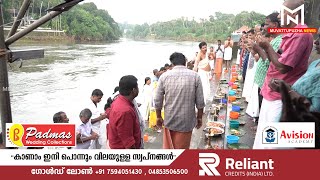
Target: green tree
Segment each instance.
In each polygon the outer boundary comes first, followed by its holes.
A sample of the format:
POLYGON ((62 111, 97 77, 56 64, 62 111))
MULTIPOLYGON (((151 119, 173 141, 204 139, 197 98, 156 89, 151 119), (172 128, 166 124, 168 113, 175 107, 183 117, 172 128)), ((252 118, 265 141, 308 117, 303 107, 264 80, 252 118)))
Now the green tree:
MULTIPOLYGON (((61 15, 61 25, 62 29, 66 31, 67 35, 71 36, 79 40, 105 40, 109 41, 112 40, 116 40, 120 38, 122 34, 118 25, 106 10, 99 10, 94 3, 85 3, 77 5, 68 11, 61 15)), ((32 0, 29 8, 27 11, 28 16, 34 18, 32 19, 37 19, 47 13, 47 9, 49 9, 61 3, 66 2, 63 0, 32 0)), ((19 0, 13 0, 9 1, 5 0, 3 5, 5 10, 5 22, 9 22, 13 19, 9 13, 9 9, 14 9, 19 10, 21 6, 23 1, 19 0)), ((53 19, 44 25, 44 27, 49 27, 53 29, 57 29, 56 24, 60 20, 58 17, 53 19)))
POLYGON ((218 39, 225 39, 229 35, 235 30, 245 25, 252 27, 257 24, 261 24, 264 20, 265 16, 261 14, 254 12, 248 12, 244 11, 236 15, 230 14, 225 14, 217 11, 214 15, 210 15, 208 19, 201 19, 199 23, 193 19, 191 21, 184 17, 169 21, 165 22, 158 22, 147 26, 145 25, 126 25, 126 29, 129 29, 126 35, 133 38, 142 38, 140 39, 148 38, 152 33, 158 39, 186 40, 204 40, 212 42, 218 39))

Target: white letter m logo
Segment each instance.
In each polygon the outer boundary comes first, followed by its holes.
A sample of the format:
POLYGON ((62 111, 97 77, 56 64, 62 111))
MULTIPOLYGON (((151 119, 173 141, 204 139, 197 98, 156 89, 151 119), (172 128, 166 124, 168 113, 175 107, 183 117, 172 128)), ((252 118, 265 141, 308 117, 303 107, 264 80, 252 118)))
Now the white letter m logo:
POLYGON ((214 153, 199 153, 199 164, 202 169, 200 170, 199 171, 199 176, 205 176, 206 173, 209 176, 221 176, 219 172, 218 172, 216 168, 219 164, 220 163, 220 159, 218 155, 214 153))
POLYGON ((303 26, 304 24, 304 4, 300 6, 293 10, 290 9, 283 5, 281 7, 281 26, 284 26, 284 24, 288 25, 290 21, 294 22, 297 25, 299 21, 299 17, 300 18, 301 18, 301 23, 303 26), (300 9, 301 11, 301 17, 298 15, 295 17, 295 19, 288 15, 287 16, 287 22, 284 22, 284 10, 285 10, 291 13, 292 14, 299 11, 300 9))

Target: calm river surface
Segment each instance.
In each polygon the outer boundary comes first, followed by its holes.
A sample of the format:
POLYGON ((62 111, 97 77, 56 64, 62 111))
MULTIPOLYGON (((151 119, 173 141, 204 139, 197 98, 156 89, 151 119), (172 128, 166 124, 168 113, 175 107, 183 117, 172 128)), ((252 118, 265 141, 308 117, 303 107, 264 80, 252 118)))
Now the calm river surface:
POLYGON ((114 87, 118 85, 120 78, 125 75, 133 75, 137 77, 140 89, 144 83, 144 78, 148 76, 152 78, 152 69, 163 67, 165 63, 169 63, 169 55, 176 51, 184 53, 188 59, 193 58, 196 51, 198 51, 198 42, 151 41, 136 41, 123 39, 116 43, 102 44, 44 44, 38 43, 18 44, 11 47, 13 49, 45 48, 45 58, 25 61, 20 69, 14 63, 9 70, 9 77, 12 113, 14 123, 52 123, 53 114, 59 111, 63 111, 67 113, 71 123, 75 123, 79 121, 78 115, 83 108, 89 103, 89 99, 93 90, 97 88, 103 90, 104 96, 100 104, 101 111, 108 97, 112 94, 114 87))

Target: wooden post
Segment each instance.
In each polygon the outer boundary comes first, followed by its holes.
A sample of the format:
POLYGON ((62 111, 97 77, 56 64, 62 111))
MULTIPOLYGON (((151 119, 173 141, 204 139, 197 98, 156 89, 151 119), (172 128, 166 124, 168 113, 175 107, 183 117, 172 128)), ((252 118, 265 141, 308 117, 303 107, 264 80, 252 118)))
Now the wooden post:
MULTIPOLYGON (((53 18, 61 14, 62 12, 67 11, 71 8, 76 5, 83 0, 75 0, 67 1, 55 7, 55 11, 52 11, 27 27, 17 33, 16 32, 19 23, 19 19, 15 21, 15 22, 9 34, 8 39, 4 39, 3 17, 2 4, 2 0, 0 0, 0 109, 2 133, 4 142, 3 144, 5 145, 6 139, 6 123, 12 123, 11 105, 10 100, 10 96, 9 92, 10 90, 9 86, 8 77, 7 64, 9 57, 7 56, 9 52, 8 47, 13 43, 48 21, 53 18)), ((30 51, 20 52, 18 51, 9 53, 14 56, 12 57, 18 59, 23 55, 23 59, 40 58, 44 56, 43 50, 28 50, 30 51)), ((27 8, 30 4, 30 0, 24 0, 23 6, 18 13, 22 16, 25 12, 27 8)))
MULTIPOLYGON (((19 11, 17 16, 9 33, 8 34, 7 38, 8 38, 15 34, 18 28, 21 23, 21 21, 25 15, 27 11, 31 1, 29 0, 24 0, 21 8, 19 11)), ((33 5, 34 7, 34 4, 33 5)))
POLYGON ((31 32, 35 29, 39 27, 43 24, 47 22, 55 17, 68 10, 82 1, 84 0, 71 0, 73 1, 69 1, 56 6, 53 8, 51 9, 56 9, 51 11, 47 14, 31 24, 24 29, 18 32, 7 39, 6 38, 5 45, 9 46, 10 45, 19 39, 31 32))
POLYGON ((11 108, 9 90, 10 90, 9 85, 8 79, 7 62, 7 55, 6 57, 7 48, 5 44, 4 36, 3 23, 2 1, 3 0, 0 0, 0 104, 1 120, 2 132, 4 144, 5 146, 6 138, 6 123, 12 123, 12 119, 11 108))

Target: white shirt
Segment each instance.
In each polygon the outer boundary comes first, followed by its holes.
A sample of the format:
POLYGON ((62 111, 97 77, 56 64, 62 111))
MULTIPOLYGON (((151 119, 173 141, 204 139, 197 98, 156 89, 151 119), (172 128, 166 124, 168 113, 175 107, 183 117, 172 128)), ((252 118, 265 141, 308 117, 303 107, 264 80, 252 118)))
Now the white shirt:
POLYGON ((152 100, 152 95, 153 91, 152 93, 153 90, 151 85, 145 85, 144 84, 142 93, 143 97, 143 103, 150 103, 152 100))
MULTIPOLYGON (((87 124, 82 123, 76 127, 76 135, 80 134, 80 138, 84 138, 92 136, 91 135, 92 125, 91 125, 90 121, 86 123, 87 124)), ((83 142, 85 143, 80 143, 76 145, 75 149, 88 149, 90 147, 91 141, 90 139, 89 141, 83 142)))
POLYGON ((218 45, 216 46, 214 51, 216 52, 216 58, 223 58, 224 56, 223 51, 224 53, 224 45, 221 45, 219 51, 217 51, 218 47, 218 45))
MULTIPOLYGON (((98 108, 99 107, 97 103, 97 106, 95 105, 91 99, 90 100, 90 101, 88 105, 87 106, 88 110, 89 108, 92 113, 92 115, 91 119, 94 119, 100 116, 100 112, 98 108)), ((95 133, 100 134, 100 129, 101 121, 99 121, 93 124, 92 125, 92 129, 95 133)), ((91 125, 91 121, 90 119, 90 123, 91 125)))
POLYGON ((135 109, 136 112, 138 116, 140 126, 141 136, 141 147, 143 150, 144 146, 143 139, 144 135, 144 131, 145 127, 143 118, 139 110, 138 104, 137 103, 135 99, 134 98, 133 102, 135 109))

